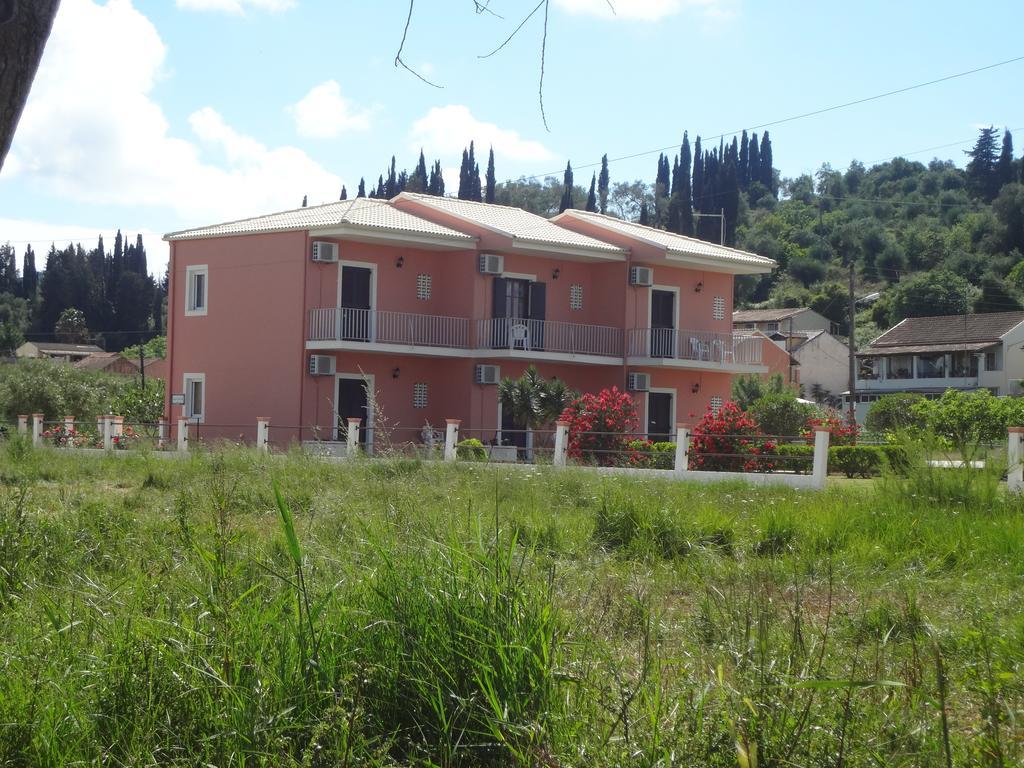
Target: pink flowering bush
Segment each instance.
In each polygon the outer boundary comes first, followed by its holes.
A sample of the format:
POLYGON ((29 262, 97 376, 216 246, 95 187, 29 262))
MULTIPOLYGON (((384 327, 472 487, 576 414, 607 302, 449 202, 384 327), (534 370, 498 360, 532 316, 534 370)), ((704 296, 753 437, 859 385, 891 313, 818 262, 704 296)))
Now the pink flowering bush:
POLYGON ((840 446, 855 445, 860 433, 860 426, 856 423, 843 418, 837 411, 831 411, 825 415, 809 418, 806 427, 801 434, 813 445, 815 430, 820 429, 826 429, 830 434, 829 446, 840 446))
POLYGON ((757 422, 732 401, 722 405, 716 414, 709 408, 694 429, 689 452, 689 466, 697 470, 743 472, 768 472, 775 469, 775 463, 770 457, 777 454, 777 443, 765 438, 757 422))
POLYGON ((89 442, 89 435, 83 432, 78 431, 74 427, 68 428, 65 425, 61 424, 53 427, 42 432, 42 438, 47 441, 58 447, 81 447, 89 442))
POLYGON ((636 452, 629 448, 629 434, 637 430, 638 420, 634 399, 626 392, 613 387, 596 393, 586 393, 575 399, 562 413, 561 420, 569 422, 568 455, 573 459, 605 466, 617 466, 631 463, 631 458, 636 452))

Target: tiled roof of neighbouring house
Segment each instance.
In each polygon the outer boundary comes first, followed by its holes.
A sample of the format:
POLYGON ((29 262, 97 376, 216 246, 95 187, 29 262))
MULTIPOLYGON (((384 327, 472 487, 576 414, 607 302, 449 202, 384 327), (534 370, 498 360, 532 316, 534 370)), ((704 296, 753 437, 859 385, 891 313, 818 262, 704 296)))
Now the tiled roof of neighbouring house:
POLYGON ((41 352, 46 353, 76 353, 87 354, 102 353, 103 351, 99 346, 88 344, 77 344, 42 342, 29 342, 41 352))
POLYGON ((559 215, 579 219, 626 236, 645 241, 674 255, 708 258, 728 263, 763 267, 768 270, 777 266, 774 260, 751 253, 647 226, 599 213, 570 209, 559 215))
POLYGON ((897 347, 919 347, 993 343, 998 342, 1003 335, 1024 321, 1024 312, 1011 312, 907 318, 875 339, 863 352, 868 352, 876 348, 897 347))
POLYGON ((511 238, 533 244, 579 248, 614 255, 625 255, 625 250, 614 245, 564 228, 543 217, 515 207, 406 192, 396 196, 395 201, 407 200, 426 206, 511 238))
POLYGON ((475 240, 472 236, 432 222, 396 208, 383 199, 356 198, 349 200, 302 208, 199 228, 174 232, 165 235, 165 240, 181 240, 274 232, 328 229, 348 225, 356 227, 424 235, 462 241, 468 245, 475 240))
POLYGON ((804 306, 799 308, 764 309, 742 310, 734 311, 732 319, 734 323, 743 323, 774 322, 784 320, 810 310, 804 306))
POLYGON ((96 352, 74 363, 75 368, 94 370, 103 370, 109 366, 117 363, 119 358, 123 359, 126 364, 131 366, 138 367, 137 363, 129 359, 123 357, 120 353, 112 352, 96 352))

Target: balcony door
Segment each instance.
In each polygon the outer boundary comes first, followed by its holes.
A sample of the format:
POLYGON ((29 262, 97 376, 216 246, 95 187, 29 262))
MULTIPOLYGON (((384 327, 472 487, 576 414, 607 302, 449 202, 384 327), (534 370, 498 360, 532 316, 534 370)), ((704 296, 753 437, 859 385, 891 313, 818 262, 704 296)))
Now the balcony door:
POLYGON ((372 337, 372 299, 373 271, 370 267, 347 265, 342 265, 340 269, 340 338, 349 341, 370 341, 372 337))
POLYGON ((546 284, 519 278, 498 278, 493 280, 492 323, 492 347, 535 351, 544 350, 544 320, 546 316, 546 284))
POLYGON ((669 358, 675 356, 676 338, 676 292, 664 290, 651 289, 651 357, 669 358))
POLYGON ((669 392, 656 392, 652 391, 647 394, 647 433, 648 439, 654 442, 664 442, 669 441, 672 431, 673 405, 673 394, 669 392))
POLYGON ((371 413, 368 400, 368 386, 373 386, 361 376, 342 376, 337 377, 337 439, 343 439, 349 418, 357 418, 361 419, 359 434, 359 444, 365 446, 372 433, 371 413))

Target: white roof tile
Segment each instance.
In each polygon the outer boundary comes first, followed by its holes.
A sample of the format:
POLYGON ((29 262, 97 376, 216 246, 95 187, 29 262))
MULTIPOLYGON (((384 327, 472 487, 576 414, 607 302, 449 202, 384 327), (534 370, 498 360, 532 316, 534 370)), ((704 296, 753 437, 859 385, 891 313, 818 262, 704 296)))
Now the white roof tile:
POLYGON ((384 200, 364 198, 355 199, 302 208, 210 226, 165 234, 165 240, 183 240, 236 235, 287 231, 328 229, 345 225, 447 238, 471 243, 475 238, 467 234, 431 222, 404 211, 399 210, 384 200))
POLYGON ((749 266, 762 266, 769 270, 777 265, 774 260, 751 253, 635 223, 599 213, 570 209, 559 216, 568 216, 590 222, 602 228, 645 241, 673 255, 716 259, 724 262, 749 266))
POLYGON ((518 208, 447 197, 440 197, 406 192, 396 196, 395 200, 409 200, 435 209, 511 238, 533 244, 586 249, 611 254, 625 254, 625 250, 614 245, 558 226, 548 219, 518 208))

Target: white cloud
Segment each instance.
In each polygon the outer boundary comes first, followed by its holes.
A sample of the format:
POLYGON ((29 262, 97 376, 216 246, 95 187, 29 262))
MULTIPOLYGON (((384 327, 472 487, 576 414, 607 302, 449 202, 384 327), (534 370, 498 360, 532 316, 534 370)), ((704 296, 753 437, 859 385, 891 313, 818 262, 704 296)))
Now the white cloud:
POLYGON ((88 0, 64 0, 10 154, 14 161, 3 168, 3 178, 23 178, 58 196, 93 204, 153 206, 190 223, 206 223, 296 206, 307 193, 311 203, 336 199, 342 181, 295 147, 269 147, 232 129, 212 107, 203 107, 190 116, 191 137, 174 137, 162 110, 149 94, 163 67, 165 47, 153 25, 126 0, 113 0, 102 6, 88 0), (116 93, 116 120, 105 107, 116 93))
POLYGON ((706 16, 718 19, 731 18, 735 13, 734 7, 736 0, 555 0, 555 4, 567 13, 591 15, 610 19, 614 18, 643 21, 657 21, 677 14, 685 8, 694 8, 702 10, 706 16))
POLYGON ((345 131, 354 130, 367 130, 370 126, 370 110, 359 110, 348 100, 342 96, 340 84, 334 80, 329 80, 312 88, 306 96, 288 109, 294 120, 299 135, 310 138, 335 138, 345 131))
POLYGON ((287 10, 295 6, 295 0, 176 0, 176 6, 180 9, 202 11, 216 11, 242 15, 249 9, 261 10, 275 12, 287 10))
POLYGON ((471 141, 475 142, 477 156, 485 159, 488 148, 493 146, 496 155, 519 161, 542 161, 551 159, 554 155, 540 142, 522 138, 516 130, 500 128, 497 124, 480 121, 474 117, 466 105, 450 105, 430 109, 427 114, 413 124, 410 135, 410 148, 417 151, 421 146, 432 154, 449 155, 461 152, 471 141))

